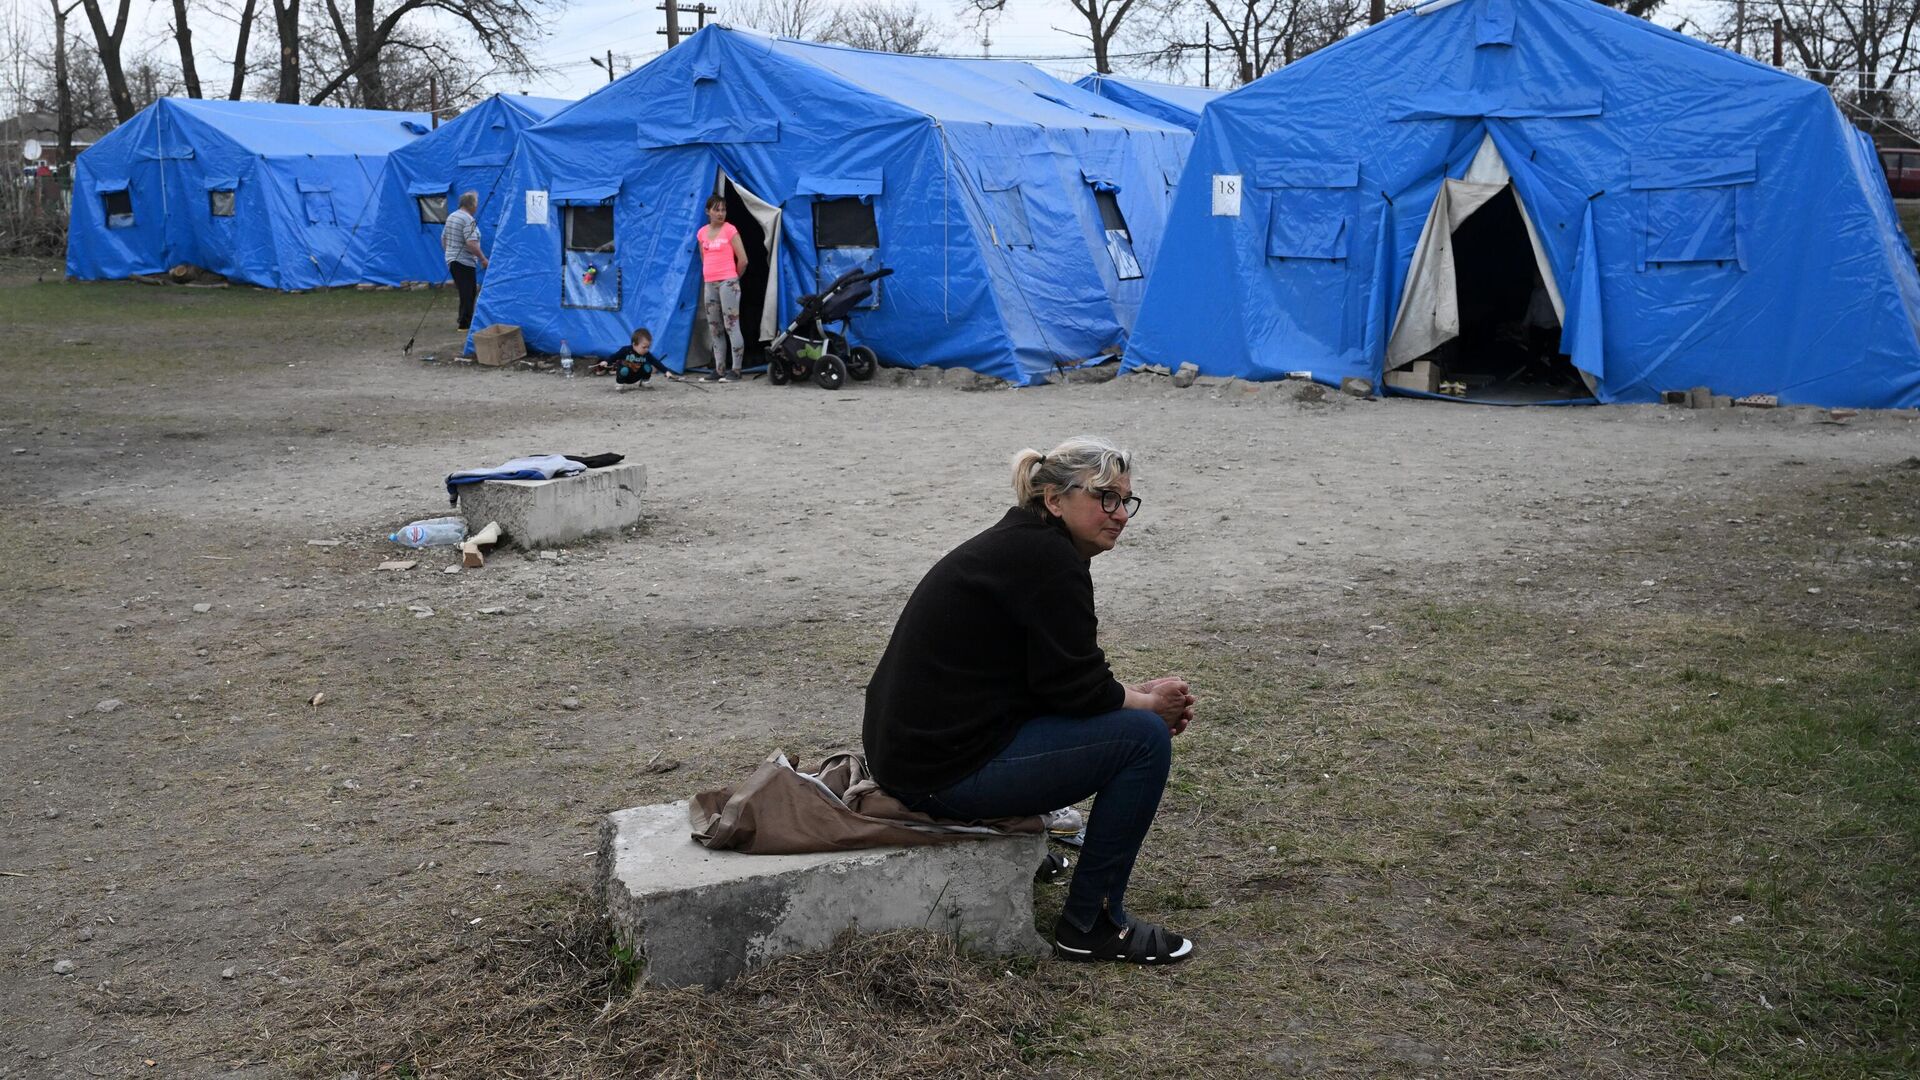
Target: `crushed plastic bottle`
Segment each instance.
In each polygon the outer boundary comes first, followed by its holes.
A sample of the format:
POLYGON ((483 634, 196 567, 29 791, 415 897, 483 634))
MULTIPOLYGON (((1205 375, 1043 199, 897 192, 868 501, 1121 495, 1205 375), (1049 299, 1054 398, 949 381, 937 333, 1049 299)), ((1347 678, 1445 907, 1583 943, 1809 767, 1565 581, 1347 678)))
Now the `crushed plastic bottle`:
POLYGON ((574 362, 568 342, 563 339, 560 344, 560 364, 566 378, 570 379, 574 377, 574 362))
POLYGON ((406 547, 417 548, 458 545, 466 539, 468 525, 463 517, 453 516, 415 521, 389 536, 389 540, 406 547))

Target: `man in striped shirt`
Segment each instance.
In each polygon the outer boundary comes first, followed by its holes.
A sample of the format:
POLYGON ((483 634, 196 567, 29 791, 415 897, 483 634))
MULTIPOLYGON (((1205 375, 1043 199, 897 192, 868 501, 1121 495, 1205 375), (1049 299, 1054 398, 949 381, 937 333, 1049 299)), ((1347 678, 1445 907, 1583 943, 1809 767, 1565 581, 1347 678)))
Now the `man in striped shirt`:
POLYGON ((464 331, 469 329, 477 296, 477 267, 487 267, 489 259, 481 252, 480 235, 474 216, 477 205, 477 191, 467 191, 460 195, 457 210, 446 218, 442 236, 443 251, 451 276, 459 293, 459 311, 457 328, 464 331))

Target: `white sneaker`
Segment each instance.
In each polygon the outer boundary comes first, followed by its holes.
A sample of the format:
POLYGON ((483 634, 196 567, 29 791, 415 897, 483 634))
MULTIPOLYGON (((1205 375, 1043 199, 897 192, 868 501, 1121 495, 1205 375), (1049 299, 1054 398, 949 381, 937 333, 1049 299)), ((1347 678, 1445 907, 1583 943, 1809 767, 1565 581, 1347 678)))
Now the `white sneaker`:
POLYGON ((1085 818, 1082 812, 1074 807, 1070 806, 1042 815, 1046 830, 1050 835, 1073 836, 1085 828, 1085 818))

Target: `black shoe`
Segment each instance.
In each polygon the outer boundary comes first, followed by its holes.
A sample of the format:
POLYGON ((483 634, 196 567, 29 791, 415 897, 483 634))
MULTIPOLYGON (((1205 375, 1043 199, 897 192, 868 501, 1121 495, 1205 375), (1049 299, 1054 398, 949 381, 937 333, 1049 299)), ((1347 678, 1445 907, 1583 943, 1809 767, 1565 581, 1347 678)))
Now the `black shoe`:
POLYGON ((1154 924, 1131 919, 1126 927, 1120 927, 1104 914, 1092 931, 1081 931, 1062 917, 1055 926, 1054 953, 1061 959, 1074 962, 1112 961, 1147 965, 1163 965, 1177 962, 1191 955, 1194 946, 1191 941, 1154 924))

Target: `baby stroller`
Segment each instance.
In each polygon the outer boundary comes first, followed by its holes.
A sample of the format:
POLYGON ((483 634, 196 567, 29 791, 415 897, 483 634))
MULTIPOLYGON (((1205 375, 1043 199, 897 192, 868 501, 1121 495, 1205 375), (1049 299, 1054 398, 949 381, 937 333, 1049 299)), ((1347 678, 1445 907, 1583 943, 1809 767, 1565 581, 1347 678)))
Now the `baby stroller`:
POLYGON ((883 268, 871 271, 853 270, 839 277, 817 294, 805 295, 799 298, 800 310, 791 323, 769 344, 769 380, 774 386, 811 379, 823 389, 840 389, 848 376, 863 382, 872 378, 879 364, 875 352, 864 346, 849 346, 845 335, 828 329, 828 323, 840 323, 844 332, 849 327, 853 309, 872 295, 872 282, 893 274, 893 269, 883 268))

